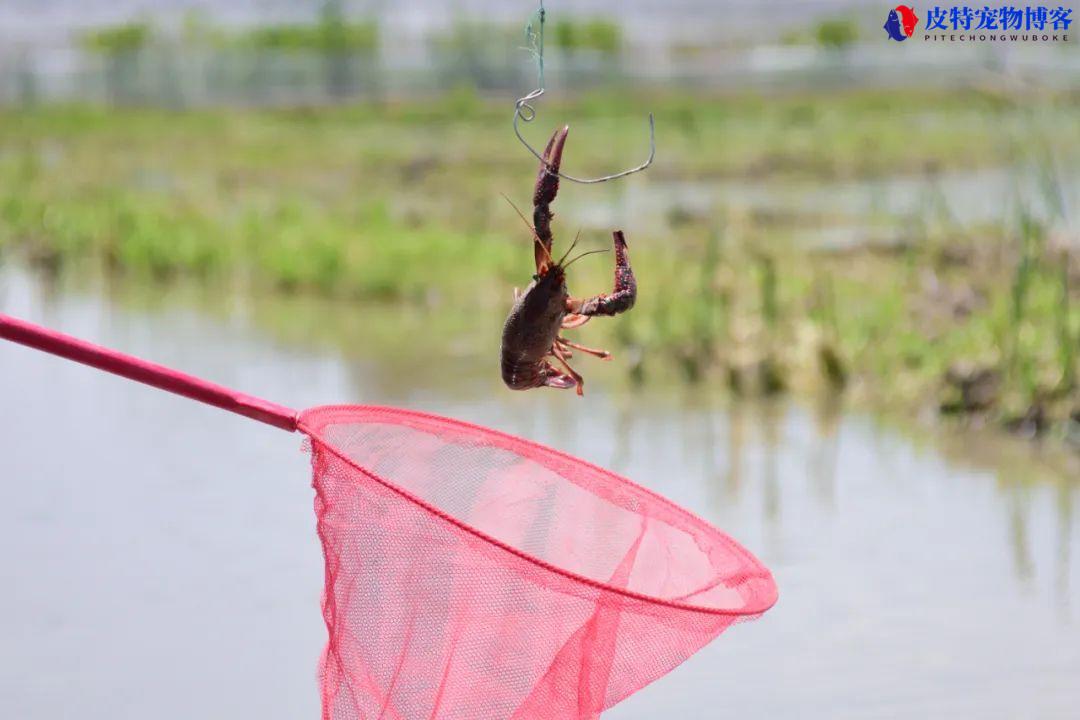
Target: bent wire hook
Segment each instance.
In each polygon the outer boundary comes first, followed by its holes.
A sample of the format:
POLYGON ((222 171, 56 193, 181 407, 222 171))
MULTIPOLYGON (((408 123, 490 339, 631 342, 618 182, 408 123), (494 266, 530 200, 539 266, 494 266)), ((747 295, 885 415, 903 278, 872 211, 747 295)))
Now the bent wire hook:
POLYGON ((538 87, 515 102, 513 129, 520 143, 543 164, 547 166, 548 172, 566 180, 582 184, 595 184, 617 179, 645 170, 652 164, 655 156, 655 124, 653 114, 649 113, 650 152, 647 159, 641 165, 616 173, 594 178, 579 178, 554 170, 537 150, 525 139, 520 130, 519 120, 526 123, 532 122, 536 116, 536 111, 531 102, 541 97, 545 93, 544 66, 544 26, 546 13, 541 0, 538 15, 539 31, 534 33, 531 22, 527 27, 527 35, 532 45, 531 49, 537 59, 538 67, 538 87))

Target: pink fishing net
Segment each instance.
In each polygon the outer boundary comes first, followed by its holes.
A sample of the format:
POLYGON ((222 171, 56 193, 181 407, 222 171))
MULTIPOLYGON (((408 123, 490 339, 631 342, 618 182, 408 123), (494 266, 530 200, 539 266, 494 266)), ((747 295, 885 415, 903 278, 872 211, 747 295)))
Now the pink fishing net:
POLYGON ((327 562, 323 612, 330 635, 320 668, 324 719, 449 720, 588 720, 672 669, 735 622, 759 616, 775 602, 778 593, 770 573, 757 559, 721 532, 664 499, 615 474, 528 441, 450 419, 390 408, 344 406, 315 408, 302 413, 298 427, 311 438, 318 529, 327 562))

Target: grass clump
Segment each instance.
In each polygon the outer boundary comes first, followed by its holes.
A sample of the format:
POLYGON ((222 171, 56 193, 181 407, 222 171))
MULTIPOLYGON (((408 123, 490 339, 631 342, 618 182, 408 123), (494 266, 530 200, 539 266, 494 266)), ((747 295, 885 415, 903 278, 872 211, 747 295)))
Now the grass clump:
POLYGON ((601 18, 581 19, 560 19, 553 23, 548 40, 552 45, 567 52, 590 51, 611 55, 616 54, 622 47, 622 29, 616 22, 601 18))
POLYGON ((88 32, 84 35, 82 41, 83 47, 92 52, 110 56, 134 53, 144 49, 150 42, 152 35, 152 30, 146 22, 132 22, 99 29, 88 32))

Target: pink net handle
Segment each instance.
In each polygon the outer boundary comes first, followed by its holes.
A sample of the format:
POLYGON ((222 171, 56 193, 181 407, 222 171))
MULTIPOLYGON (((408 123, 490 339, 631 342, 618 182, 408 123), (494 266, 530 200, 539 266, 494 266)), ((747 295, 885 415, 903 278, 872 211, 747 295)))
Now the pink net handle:
POLYGON ((295 410, 215 384, 164 366, 144 360, 0 313, 0 338, 74 361, 247 417, 292 432, 296 430, 298 414, 295 410))

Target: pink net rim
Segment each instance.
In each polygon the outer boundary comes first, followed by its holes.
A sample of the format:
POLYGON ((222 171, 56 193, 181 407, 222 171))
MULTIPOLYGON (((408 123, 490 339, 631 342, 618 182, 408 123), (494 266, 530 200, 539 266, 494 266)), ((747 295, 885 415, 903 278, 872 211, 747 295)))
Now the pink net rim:
POLYGON ((329 405, 310 408, 300 413, 296 427, 322 450, 432 515, 500 549, 539 567, 574 581, 637 601, 675 609, 725 617, 758 617, 774 606, 778 599, 778 590, 771 573, 761 561, 728 535, 703 519, 659 494, 609 470, 558 450, 524 438, 450 417, 393 407, 372 405, 329 405), (497 539, 433 505, 406 489, 359 464, 320 435, 326 426, 345 422, 384 421, 389 417, 441 426, 450 426, 494 446, 519 454, 525 449, 530 450, 534 459, 540 456, 580 466, 604 475, 643 494, 691 522, 715 540, 741 555, 756 572, 739 574, 741 580, 755 579, 767 582, 770 592, 764 594, 761 604, 734 609, 691 604, 636 592, 600 581, 560 567, 497 539))

